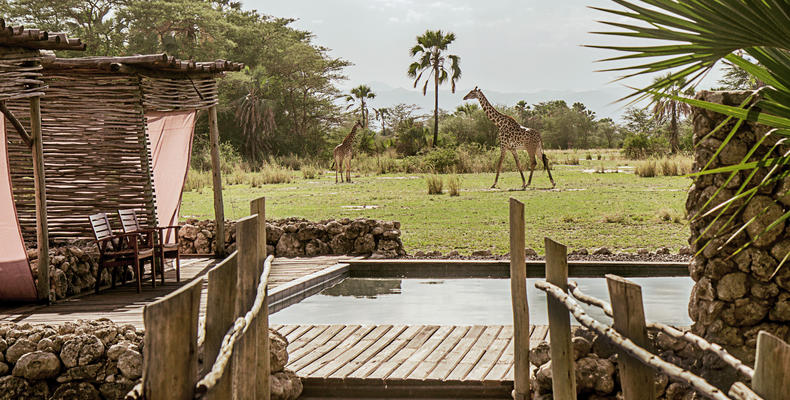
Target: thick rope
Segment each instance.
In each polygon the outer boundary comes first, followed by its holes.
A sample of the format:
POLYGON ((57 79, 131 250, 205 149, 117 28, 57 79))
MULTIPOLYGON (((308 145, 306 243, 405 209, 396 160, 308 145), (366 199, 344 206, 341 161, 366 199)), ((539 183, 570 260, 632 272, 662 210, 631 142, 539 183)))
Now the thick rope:
POLYGON ((616 345, 641 362, 676 380, 686 383, 699 393, 711 399, 718 400, 732 400, 714 386, 698 376, 673 364, 667 362, 637 345, 627 338, 621 335, 611 327, 603 324, 588 316, 575 300, 568 295, 560 288, 545 281, 539 281, 535 283, 535 287, 547 293, 562 303, 572 313, 576 320, 584 326, 597 332, 607 337, 616 345))
MULTIPOLYGON (((682 331, 666 324, 654 322, 648 322, 647 328, 659 330, 673 338, 683 340, 696 346, 704 351, 708 351, 716 355, 724 362, 746 377, 752 379, 754 374, 754 370, 716 343, 712 343, 697 335, 689 331, 682 331)), ((602 309, 607 316, 613 317, 612 309, 609 303, 591 296, 585 294, 578 288, 578 284, 574 281, 569 281, 568 286, 573 297, 586 304, 602 309)))
POLYGON ((247 331, 249 327, 257 316, 262 308, 267 293, 266 289, 272 261, 275 256, 271 255, 266 258, 264 265, 264 270, 261 275, 254 304, 250 310, 242 317, 237 318, 233 325, 226 334, 224 338, 218 355, 209 373, 204 376, 196 385, 196 398, 200 398, 214 387, 224 374, 233 354, 233 350, 236 344, 247 331))

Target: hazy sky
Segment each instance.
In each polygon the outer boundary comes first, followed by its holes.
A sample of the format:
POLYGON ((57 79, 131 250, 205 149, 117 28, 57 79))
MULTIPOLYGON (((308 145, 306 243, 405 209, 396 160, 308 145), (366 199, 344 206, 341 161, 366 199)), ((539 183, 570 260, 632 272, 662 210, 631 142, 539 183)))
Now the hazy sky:
MULTIPOLYGON (((588 6, 613 7, 614 3, 608 0, 450 0, 443 1, 391 0, 242 0, 245 6, 269 15, 298 18, 295 27, 315 32, 317 43, 332 49, 331 55, 349 60, 355 65, 347 69, 348 80, 341 87, 350 87, 365 83, 382 83, 396 87, 411 88, 412 81, 405 74, 411 59, 407 51, 415 44, 415 37, 429 28, 455 32, 457 38, 449 50, 461 57, 462 78, 459 82, 459 91, 466 91, 476 85, 486 89, 504 92, 532 92, 540 90, 594 90, 606 87, 617 74, 593 72, 606 65, 593 61, 615 54, 608 51, 585 48, 582 44, 626 43, 623 39, 592 35, 590 31, 607 29, 595 20, 614 18, 608 14, 589 9, 588 6)), ((631 86, 647 83, 649 78, 627 80, 631 86)))

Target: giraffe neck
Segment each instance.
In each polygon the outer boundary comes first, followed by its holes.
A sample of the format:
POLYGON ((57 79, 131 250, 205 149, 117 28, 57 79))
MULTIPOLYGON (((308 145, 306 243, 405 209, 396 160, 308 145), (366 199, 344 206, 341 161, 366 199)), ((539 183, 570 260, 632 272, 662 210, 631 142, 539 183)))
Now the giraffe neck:
POLYGON ((500 123, 504 120, 504 115, 495 109, 487 99, 484 94, 480 91, 480 95, 478 98, 482 108, 488 117, 495 125, 500 126, 500 123))
POLYGON ((349 133, 343 141, 343 144, 347 145, 353 143, 356 134, 357 128, 360 126, 356 123, 352 128, 351 132, 349 133))

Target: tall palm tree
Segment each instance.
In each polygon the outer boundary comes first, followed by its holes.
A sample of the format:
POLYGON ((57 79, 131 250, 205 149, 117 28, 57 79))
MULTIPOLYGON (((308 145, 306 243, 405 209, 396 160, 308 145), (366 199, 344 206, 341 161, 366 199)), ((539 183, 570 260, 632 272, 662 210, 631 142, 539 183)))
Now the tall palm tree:
MULTIPOLYGON (((662 124, 668 121, 669 123, 668 138, 672 154, 679 152, 679 120, 691 113, 691 106, 677 98, 685 95, 689 95, 693 94, 693 88, 688 88, 684 92, 682 88, 685 86, 685 79, 681 79, 674 82, 664 90, 663 94, 657 93, 652 96, 653 112, 654 117, 657 123, 662 124)), ((656 77, 654 82, 671 79, 670 73, 664 76, 656 77)))
POLYGON ((426 71, 428 71, 423 89, 423 95, 426 95, 429 82, 433 79, 435 92, 433 146, 437 145, 438 135, 438 89, 440 84, 450 80, 452 93, 455 93, 456 82, 461 76, 461 70, 459 66, 460 56, 445 53, 449 45, 456 39, 453 32, 444 33, 440 30, 433 31, 428 30, 422 35, 417 37, 417 44, 410 51, 411 57, 417 57, 417 61, 411 63, 408 69, 408 77, 415 78, 414 85, 415 89, 426 71), (449 59, 449 66, 444 65, 449 59))
POLYGON ((360 119, 366 129, 369 121, 369 112, 367 108, 366 100, 370 99, 374 99, 376 95, 370 87, 366 85, 360 85, 350 90, 350 94, 346 95, 346 101, 351 102, 347 108, 352 108, 358 99, 360 101, 360 105, 358 109, 360 114, 360 119))
POLYGON ((276 128, 274 101, 264 97, 263 88, 254 80, 249 83, 246 95, 236 100, 236 107, 234 115, 237 121, 242 128, 246 151, 254 163, 261 162, 264 158, 264 153, 272 149, 268 141, 276 128))
MULTIPOLYGON (((598 32, 604 34, 655 41, 650 44, 622 46, 590 46, 627 53, 610 59, 622 61, 636 60, 634 64, 609 70, 629 72, 625 77, 667 71, 672 73, 646 87, 637 90, 626 98, 637 99, 660 95, 697 107, 726 115, 730 121, 736 122, 716 154, 720 152, 738 133, 739 126, 745 121, 756 122, 772 128, 771 135, 784 140, 790 137, 790 2, 775 0, 754 1, 732 0, 698 0, 681 2, 672 0, 612 0, 618 5, 617 9, 595 8, 612 15, 613 21, 604 23, 619 29, 613 32, 598 32), (753 91, 740 106, 734 107, 671 94, 666 91, 677 83, 682 88, 694 85, 721 60, 732 63, 766 86, 753 91)), ((738 201, 744 204, 738 207, 743 208, 760 189, 773 185, 787 176, 790 163, 790 153, 775 155, 773 151, 759 162, 745 160, 738 164, 719 168, 704 167, 702 171, 692 175, 715 174, 730 174, 730 179, 744 170, 751 178, 758 168, 767 168, 769 173, 753 188, 746 188, 745 182, 728 201, 704 211, 704 216, 716 214, 716 220, 738 201)), ((790 218, 790 211, 776 218, 775 225, 790 218)), ((734 221, 730 218, 715 234, 720 233, 734 221)), ((717 197, 723 186, 709 198, 717 197)), ((751 151, 763 144, 760 140, 751 151)), ((742 226, 730 239, 741 232, 742 226)))
POLYGON ((381 136, 386 136, 386 123, 387 119, 391 116, 392 112, 390 108, 381 107, 379 108, 374 108, 374 117, 379 120, 381 124, 382 130, 381 136))

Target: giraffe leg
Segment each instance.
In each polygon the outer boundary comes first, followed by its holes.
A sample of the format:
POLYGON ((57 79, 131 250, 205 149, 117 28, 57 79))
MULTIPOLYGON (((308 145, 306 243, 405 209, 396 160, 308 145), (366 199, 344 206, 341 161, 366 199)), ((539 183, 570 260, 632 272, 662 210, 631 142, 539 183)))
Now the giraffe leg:
POLYGON ((551 174, 549 163, 548 159, 544 153, 542 156, 542 160, 544 164, 544 166, 547 172, 549 177, 552 184, 552 188, 556 187, 556 184, 551 174))
POLYGON ((522 180, 522 189, 525 189, 527 185, 523 172, 522 167, 521 169, 520 163, 517 152, 516 150, 511 150, 512 153, 517 167, 521 176, 522 180))
POLYGON ((346 182, 349 183, 351 182, 351 158, 349 157, 347 161, 346 168, 346 182))
POLYGON ((491 187, 492 189, 496 187, 500 173, 502 164, 506 153, 505 152, 505 148, 501 146, 501 152, 499 160, 497 166, 497 170, 494 183, 491 187))
POLYGON ((536 156, 532 155, 530 157, 530 172, 528 181, 525 186, 529 186, 531 184, 531 180, 533 175, 534 169, 537 163, 536 162, 535 157, 536 156))

